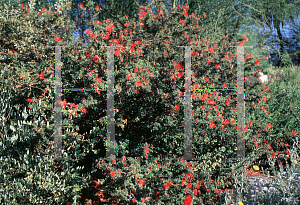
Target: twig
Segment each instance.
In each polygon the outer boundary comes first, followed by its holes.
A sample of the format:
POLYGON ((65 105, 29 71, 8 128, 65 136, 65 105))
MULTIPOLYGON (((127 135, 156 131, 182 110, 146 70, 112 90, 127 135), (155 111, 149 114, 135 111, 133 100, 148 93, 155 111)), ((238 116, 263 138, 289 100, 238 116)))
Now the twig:
MULTIPOLYGON (((300 119, 290 110, 288 110, 281 106, 284 110, 288 112, 288 111, 291 112, 294 117, 296 117, 296 120, 297 118, 300 123, 300 119)), ((277 104, 280 105, 275 99, 274 99, 277 104)))

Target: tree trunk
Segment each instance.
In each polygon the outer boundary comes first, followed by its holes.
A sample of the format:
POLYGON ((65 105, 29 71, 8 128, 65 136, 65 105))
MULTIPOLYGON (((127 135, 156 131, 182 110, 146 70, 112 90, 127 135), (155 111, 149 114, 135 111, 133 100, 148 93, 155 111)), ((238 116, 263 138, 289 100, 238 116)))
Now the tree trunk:
POLYGON ((279 48, 280 53, 279 57, 278 66, 282 66, 282 61, 281 57, 280 57, 284 50, 285 50, 284 48, 284 44, 283 37, 280 30, 280 23, 281 23, 283 22, 276 19, 274 19, 273 24, 274 22, 274 26, 277 31, 278 36, 280 43, 280 50, 279 48))

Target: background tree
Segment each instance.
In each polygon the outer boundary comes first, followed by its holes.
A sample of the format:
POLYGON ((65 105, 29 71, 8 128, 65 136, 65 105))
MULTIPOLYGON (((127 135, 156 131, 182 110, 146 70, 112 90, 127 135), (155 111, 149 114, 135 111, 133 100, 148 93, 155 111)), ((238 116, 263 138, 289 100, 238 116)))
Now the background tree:
MULTIPOLYGON (((199 16, 205 13, 209 16, 208 21, 216 21, 215 29, 220 29, 231 35, 231 38, 236 35, 241 26, 254 25, 257 27, 264 29, 265 27, 271 30, 272 22, 277 33, 278 38, 276 42, 279 42, 280 48, 277 52, 280 60, 280 66, 285 64, 282 57, 284 56, 286 43, 281 32, 280 26, 286 24, 287 20, 293 21, 295 17, 298 18, 300 13, 300 4, 299 0, 283 0, 253 1, 237 0, 239 1, 209 1, 187 0, 170 0, 169 4, 174 8, 179 4, 181 5, 188 4, 190 8, 188 12, 190 14, 194 13, 199 16)), ((272 32, 267 32, 258 44, 261 48, 264 44, 269 47, 273 48, 272 42, 265 42, 272 34, 272 32)), ((253 28, 249 28, 252 29, 252 33, 254 32, 253 28)))

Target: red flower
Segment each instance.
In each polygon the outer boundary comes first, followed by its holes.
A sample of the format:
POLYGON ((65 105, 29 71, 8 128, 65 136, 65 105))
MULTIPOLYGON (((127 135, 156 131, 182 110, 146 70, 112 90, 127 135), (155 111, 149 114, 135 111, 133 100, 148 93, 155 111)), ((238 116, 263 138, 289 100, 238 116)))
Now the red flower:
POLYGON ((211 99, 210 98, 207 102, 207 103, 212 105, 215 104, 215 101, 211 99))
POLYGON ((100 8, 100 6, 98 5, 96 5, 96 9, 99 10, 100 8))
POLYGON ((85 33, 87 36, 90 32, 91 31, 87 29, 85 32, 85 33))
POLYGON ((211 127, 216 127, 216 126, 213 121, 212 123, 211 121, 210 126, 211 127))
POLYGON ((259 143, 257 142, 255 142, 255 147, 258 147, 259 145, 259 143))
POLYGON ((61 41, 61 37, 57 37, 54 39, 58 42, 60 42, 61 41))
POLYGON ((102 78, 97 78, 97 80, 99 83, 100 85, 102 82, 102 78))
POLYGON ((42 12, 48 10, 46 8, 42 8, 41 10, 42 12))
POLYGON ((93 180, 93 182, 97 188, 98 184, 99 186, 99 182, 95 180, 93 180))
POLYGON ((179 105, 175 105, 174 107, 177 112, 180 108, 180 106, 179 105))
POLYGON ((74 103, 70 103, 70 106, 74 108, 78 108, 78 106, 74 103))
POLYGON ((207 78, 206 76, 205 82, 208 82, 209 80, 208 76, 207 78))
POLYGON ((119 40, 117 39, 113 39, 113 42, 117 44, 119 44, 119 40))
POLYGON ((229 124, 229 120, 227 119, 225 119, 224 125, 225 125, 229 124))
POLYGON ((78 5, 82 8, 83 7, 83 3, 81 3, 78 5))
POLYGON ((134 199, 131 200, 133 201, 131 202, 136 203, 136 200, 134 199))
POLYGON ((141 179, 139 182, 140 185, 143 186, 145 185, 145 179, 141 179))
POLYGON ((112 27, 108 26, 107 28, 106 26, 106 31, 111 32, 112 31, 112 27))
POLYGON ((271 155, 271 159, 273 159, 274 158, 275 152, 272 152, 271 155))
POLYGON ((81 109, 84 113, 85 115, 87 113, 87 109, 84 107, 81 109))
POLYGON ((115 177, 115 173, 112 169, 110 172, 110 175, 113 179, 115 177))
POLYGON ((169 184, 165 184, 162 186, 166 189, 168 189, 169 188, 169 184))
POLYGON ((141 18, 142 20, 143 16, 140 12, 139 17, 140 20, 141 18))
POLYGON ((24 8, 24 4, 22 2, 21 4, 21 8, 23 9, 24 8))
POLYGON ((67 101, 65 100, 63 101, 62 102, 62 106, 64 109, 67 104, 67 101))
POLYGON ((90 35, 91 38, 95 38, 95 35, 92 31, 90 35))
POLYGON ((126 78, 129 80, 131 76, 130 72, 129 74, 126 75, 126 78))
POLYGON ((297 135, 296 131, 292 131, 292 133, 295 137, 296 133, 297 135))
POLYGON ((188 183, 187 187, 190 189, 192 188, 192 183, 188 183))
POLYGON ((180 24, 184 24, 186 22, 184 20, 180 20, 180 24))
POLYGON ((44 73, 41 73, 39 76, 41 80, 44 80, 44 73))
POLYGON ((32 102, 32 98, 27 98, 27 102, 31 103, 32 102))
POLYGON ((207 98, 207 94, 205 92, 202 96, 201 94, 201 99, 204 100, 207 98))
POLYGON ((272 128, 272 126, 269 122, 268 127, 271 128, 272 128))
POLYGON ((150 150, 147 148, 145 150, 146 155, 147 154, 148 154, 150 150))
POLYGON ((170 186, 173 185, 174 181, 169 180, 168 182, 170 186))
POLYGON ((227 98, 225 103, 228 107, 230 104, 230 102, 227 98))
POLYGON ((71 202, 67 202, 67 205, 72 205, 72 203, 71 202))
POLYGON ((93 58, 94 61, 96 61, 100 59, 98 55, 95 55, 93 58))
POLYGON ((187 195, 184 201, 184 205, 191 205, 192 203, 192 197, 189 195, 187 195))
POLYGON ((136 84, 137 86, 141 86, 141 81, 137 81, 136 84))
POLYGON ((257 60, 256 63, 256 65, 259 65, 260 61, 261 60, 257 60))

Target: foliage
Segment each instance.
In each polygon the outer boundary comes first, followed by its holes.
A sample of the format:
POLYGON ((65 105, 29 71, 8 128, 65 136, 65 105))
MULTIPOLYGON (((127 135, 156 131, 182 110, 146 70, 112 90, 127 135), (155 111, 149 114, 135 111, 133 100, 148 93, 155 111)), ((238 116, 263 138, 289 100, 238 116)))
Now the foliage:
POLYGON ((252 164, 246 164, 245 167, 238 170, 234 173, 235 183, 236 188, 234 192, 235 200, 246 203, 267 204, 271 204, 282 205, 287 203, 290 204, 298 204, 300 199, 299 194, 299 175, 300 171, 299 162, 299 143, 297 136, 289 150, 289 156, 284 152, 272 152, 267 155, 267 161, 271 166, 271 171, 267 171, 263 169, 259 169, 259 172, 265 173, 266 177, 264 178, 268 183, 263 185, 258 177, 254 183, 254 184, 245 182, 246 178, 245 173, 245 168, 252 164), (255 193, 255 198, 249 198, 249 194, 252 189, 252 192, 257 189, 257 184, 260 184, 260 191, 255 193), (271 172, 273 172, 272 176, 271 172))
MULTIPOLYGON (((264 43, 276 53, 280 60, 281 67, 289 65, 286 61, 290 57, 285 55, 285 47, 288 46, 290 41, 294 40, 293 36, 287 41, 284 39, 283 32, 280 28, 282 23, 282 28, 289 21, 297 25, 294 20, 299 17, 300 5, 299 1, 282 0, 254 1, 246 1, 242 0, 231 2, 233 1, 201 1, 193 0, 180 1, 180 4, 185 5, 185 4, 189 5, 189 14, 193 13, 197 16, 204 13, 210 16, 210 20, 215 22, 215 28, 219 29, 221 28, 228 36, 231 31, 233 36, 237 36, 238 30, 242 27, 248 27, 247 30, 255 35, 256 29, 255 27, 249 27, 249 25, 254 25, 263 30, 264 34, 256 36, 257 45, 263 45, 264 43), (278 50, 274 47, 274 43, 280 43, 280 49, 278 50), (270 36, 275 37, 275 41, 266 41, 270 36), (272 24, 273 23, 276 34, 274 35, 272 24), (265 40, 261 41, 260 42, 261 38, 265 40)), ((178 0, 173 0, 169 2, 174 8, 179 2, 178 0)), ((294 34, 299 33, 294 30, 294 34)), ((262 47, 258 47, 258 49, 262 49, 262 47)))
MULTIPOLYGON (((53 61, 53 56, 49 55, 50 52, 45 47, 49 42, 49 38, 53 39, 57 37, 51 32, 54 30, 59 33, 60 22, 67 22, 67 20, 59 8, 65 9, 61 2, 56 13, 42 9, 37 12, 34 9, 34 0, 28 3, 19 4, 8 18, 1 18, 1 114, 1 178, 1 196, 0 201, 4 204, 19 204, 42 203, 58 204, 66 203, 65 195, 72 197, 78 196, 79 188, 85 184, 83 179, 77 172, 83 168, 79 166, 75 167, 69 166, 70 161, 54 161, 53 159, 55 152, 53 138, 53 128, 50 128, 50 124, 53 124, 53 107, 54 97, 53 92, 50 88, 52 87, 53 70, 51 71, 49 67, 53 61)), ((64 153, 63 157, 68 158, 72 157, 80 145, 76 145, 74 152, 70 155, 64 153)), ((71 25, 65 31, 65 38, 70 37, 71 25)), ((64 138, 63 141, 70 144, 71 139, 64 138)), ((67 151, 69 147, 64 146, 67 151)))
MULTIPOLYGON (((158 11, 159 15, 153 15, 150 8, 141 8, 138 22, 125 16, 117 22, 108 19, 104 21, 91 21, 95 29, 85 31, 88 46, 82 41, 75 42, 71 35, 75 28, 66 14, 70 9, 69 2, 58 2, 57 11, 53 12, 43 8, 36 13, 33 9, 34 1, 28 4, 20 5, 18 17, 12 24, 10 19, 1 19, 1 37, 3 41, 1 89, 8 92, 1 92, 2 113, 1 124, 1 171, 1 202, 25 204, 38 202, 56 204, 66 203, 66 195, 76 203, 80 193, 98 172, 93 166, 96 158, 105 157, 106 113, 106 95, 94 90, 89 94, 81 92, 64 92, 64 98, 61 104, 63 108, 63 124, 68 126, 62 134, 63 156, 68 160, 54 161, 53 133, 54 103, 54 97, 52 80, 54 76, 53 50, 45 49, 45 44, 56 44, 70 46, 62 48, 62 88, 95 87, 104 89, 107 73, 105 65, 108 50, 104 46, 119 44, 125 47, 115 49, 115 62, 116 102, 122 101, 126 97, 127 104, 121 102, 118 106, 119 111, 115 117, 117 127, 124 135, 115 141, 124 140, 123 147, 117 155, 135 157, 143 155, 145 142, 154 145, 152 152, 157 156, 161 153, 164 158, 176 158, 183 155, 183 111, 184 97, 183 59, 184 49, 175 46, 180 45, 192 45, 201 46, 193 51, 192 69, 193 73, 192 82, 194 88, 231 88, 235 87, 236 71, 237 62, 235 51, 229 45, 236 45, 220 33, 213 33, 213 25, 203 28, 199 17, 186 15, 187 7, 168 13, 163 5, 158 11), (155 49, 155 57, 150 56, 155 49), (150 107, 150 102, 158 102, 150 107), (20 190, 13 188, 19 186, 20 190)), ((195 120, 193 126, 202 128, 194 131, 193 150, 195 157, 202 157, 205 163, 197 164, 198 174, 206 174, 210 172, 212 180, 230 180, 231 171, 226 172, 224 176, 220 176, 221 168, 232 168, 227 164, 223 164, 226 159, 233 156, 232 146, 235 140, 232 136, 236 136, 233 106, 235 102, 234 93, 229 91, 221 92, 207 90, 193 95, 194 100, 200 99, 192 105, 196 108, 193 114, 195 120)), ((245 71, 248 75, 257 76, 259 60, 250 54, 246 54, 245 71)), ((252 84, 247 81, 245 85, 246 90, 255 91, 252 96, 255 101, 259 98, 259 92, 265 92, 266 88, 259 87, 259 83, 252 84)), ((256 132, 267 124, 267 119, 260 116, 261 124, 250 132, 256 132)), ((264 149, 261 144, 259 148, 254 148, 253 143, 246 147, 251 158, 252 150, 264 149)), ((83 10, 96 7, 90 0, 86 6, 78 5, 83 10)), ((116 196, 116 186, 107 188, 116 196)), ((248 132, 245 137, 249 142, 252 133, 248 132)), ((213 193, 208 195, 206 201, 211 201, 213 193)), ((251 107, 251 99, 246 105, 246 109, 251 107)), ((143 171, 149 165, 141 163, 143 171)), ((233 168, 242 163, 232 163, 233 168)), ((131 196, 128 192, 123 199, 131 196)), ((171 165, 166 171, 174 169, 171 165)), ((97 10, 95 17, 101 12, 97 10)), ((178 188, 175 192, 183 192, 178 188)))
POLYGON ((269 118, 272 122, 274 127, 274 132, 275 136, 282 134, 284 135, 279 139, 290 145, 294 139, 290 136, 282 133, 290 133, 294 130, 298 129, 300 125, 300 111, 299 107, 300 103, 299 98, 300 89, 298 80, 300 76, 299 75, 299 67, 290 66, 292 67, 286 67, 281 69, 277 69, 277 72, 274 72, 274 68, 270 66, 269 72, 269 76, 272 81, 268 84, 270 91, 268 99, 268 107, 265 107, 273 114, 270 114, 269 118))

